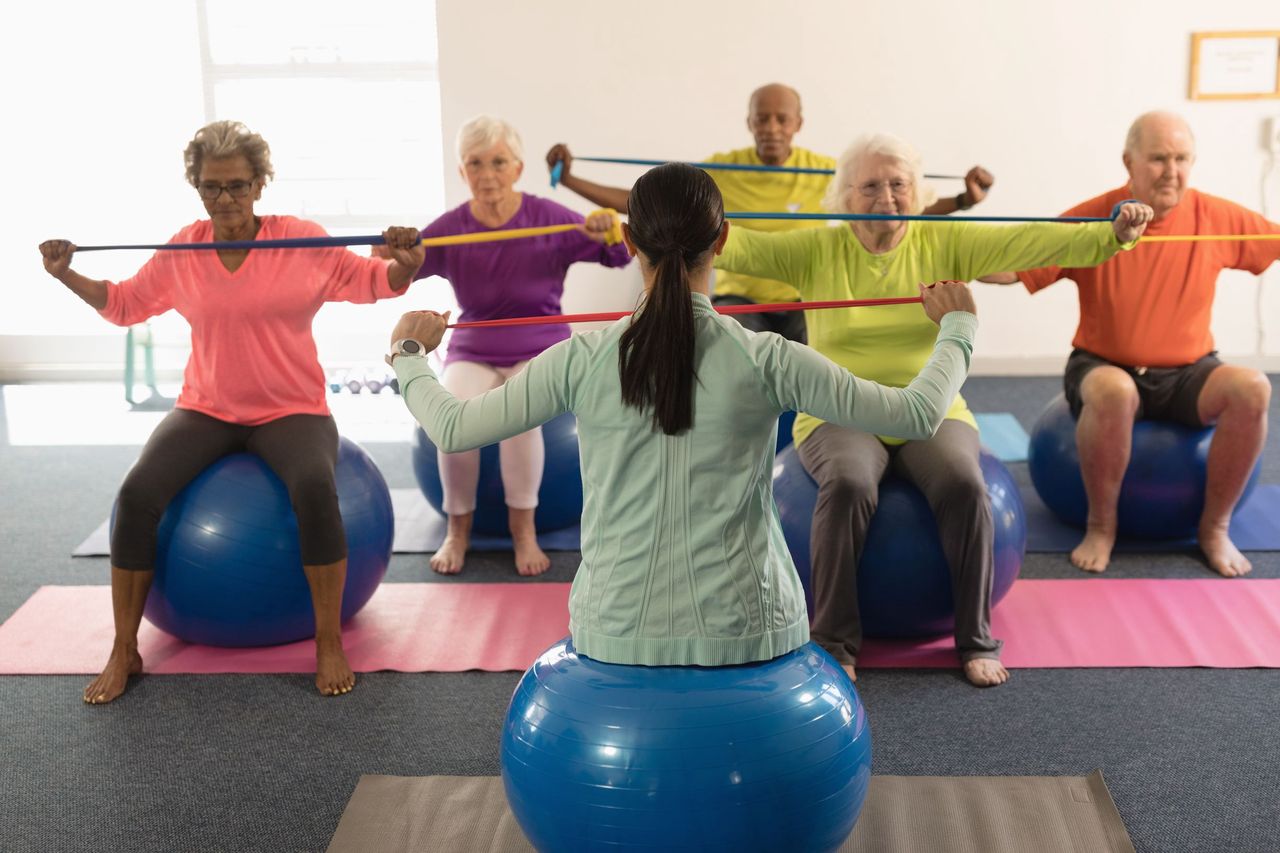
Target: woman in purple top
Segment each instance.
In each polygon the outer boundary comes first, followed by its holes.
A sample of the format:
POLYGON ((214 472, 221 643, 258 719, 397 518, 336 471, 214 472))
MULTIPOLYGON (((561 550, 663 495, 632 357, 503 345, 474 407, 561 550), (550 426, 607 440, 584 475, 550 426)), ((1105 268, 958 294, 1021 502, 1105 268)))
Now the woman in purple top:
MULTIPOLYGON (((586 218, 558 204, 513 189, 523 170, 521 139, 512 126, 498 119, 482 115, 466 123, 457 134, 459 170, 471 189, 472 200, 440 216, 422 231, 423 237, 575 223, 580 229, 514 241, 427 248, 425 260, 415 278, 438 275, 450 281, 461 312, 459 321, 560 314, 566 271, 574 262, 587 261, 622 268, 630 261, 624 244, 605 246, 605 238, 613 224, 613 213, 598 213, 586 218)), ((571 334, 567 324, 552 324, 512 328, 455 330, 450 342, 441 383, 458 398, 472 397, 499 386, 522 369, 530 358, 571 334)), ((550 563, 536 541, 534 516, 545 457, 540 428, 500 443, 500 464, 518 573, 531 576, 545 572, 550 563)), ((454 454, 440 454, 439 462, 448 527, 446 539, 429 563, 435 572, 450 574, 460 572, 468 546, 479 476, 479 450, 454 454)))

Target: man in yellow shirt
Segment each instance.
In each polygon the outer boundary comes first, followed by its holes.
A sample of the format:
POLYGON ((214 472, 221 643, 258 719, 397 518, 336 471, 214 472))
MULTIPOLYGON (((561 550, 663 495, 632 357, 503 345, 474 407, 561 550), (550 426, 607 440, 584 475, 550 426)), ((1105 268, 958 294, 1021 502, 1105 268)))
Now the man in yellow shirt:
MULTIPOLYGON (((792 139, 803 125, 800 94, 791 87, 775 83, 760 87, 750 96, 747 123, 756 145, 713 155, 704 162, 834 170, 835 159, 792 145, 792 139)), ((726 211, 818 213, 830 178, 828 174, 708 170, 722 193, 726 211)), ((800 298, 795 287, 785 282, 719 271, 714 290, 713 305, 730 305, 793 302, 800 298)), ((561 184, 599 205, 626 213, 629 189, 596 184, 571 173, 572 156, 566 144, 557 144, 546 154, 549 168, 562 163, 561 184)), ((771 331, 804 343, 807 335, 802 311, 735 315, 740 324, 754 331, 771 331)), ((968 208, 982 201, 994 180, 986 170, 975 166, 965 176, 966 189, 957 196, 934 201, 924 212, 943 215, 968 208)), ((772 232, 823 226, 823 220, 744 220, 735 226, 772 232)))

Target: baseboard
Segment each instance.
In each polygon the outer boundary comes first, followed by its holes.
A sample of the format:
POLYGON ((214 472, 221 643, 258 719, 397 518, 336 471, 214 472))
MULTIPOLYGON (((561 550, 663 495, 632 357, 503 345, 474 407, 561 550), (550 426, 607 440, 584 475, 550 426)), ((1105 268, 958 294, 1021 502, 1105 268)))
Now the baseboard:
MULTIPOLYGON (((37 360, 24 361, 0 359, 0 383, 73 382, 123 382, 123 372, 120 353, 122 346, 116 341, 111 341, 110 358, 107 352, 74 353, 80 357, 73 361, 37 360), (94 360, 98 355, 103 355, 102 361, 94 360)), ((977 376, 1055 376, 1061 374, 1066 360, 1066 354, 1055 356, 974 356, 970 374, 977 376)), ((1280 373, 1280 355, 1244 356, 1229 355, 1224 358, 1231 364, 1254 368, 1272 374, 1280 373)), ((182 367, 167 365, 162 362, 156 369, 157 380, 165 385, 182 381, 182 367)), ((336 363, 335 368, 344 366, 336 363)))
MULTIPOLYGON (((976 376, 1056 376, 1062 374, 1067 357, 1063 356, 1018 357, 1014 356, 996 357, 975 356, 972 360, 970 374, 976 376)), ((1280 355, 1248 356, 1229 355, 1222 358, 1229 364, 1253 368, 1269 374, 1280 374, 1280 355)))
POLYGON ((976 376, 1057 376, 1062 374, 1066 361, 1065 356, 1013 357, 986 357, 974 356, 971 361, 970 374, 976 376))

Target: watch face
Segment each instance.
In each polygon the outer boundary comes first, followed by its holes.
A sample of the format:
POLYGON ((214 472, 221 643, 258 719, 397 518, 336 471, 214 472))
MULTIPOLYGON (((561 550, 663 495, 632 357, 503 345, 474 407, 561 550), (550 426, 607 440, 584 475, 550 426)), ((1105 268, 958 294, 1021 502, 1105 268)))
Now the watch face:
POLYGON ((400 348, 403 353, 407 355, 417 355, 421 353, 423 348, 421 344, 415 340, 410 339, 402 341, 400 348))

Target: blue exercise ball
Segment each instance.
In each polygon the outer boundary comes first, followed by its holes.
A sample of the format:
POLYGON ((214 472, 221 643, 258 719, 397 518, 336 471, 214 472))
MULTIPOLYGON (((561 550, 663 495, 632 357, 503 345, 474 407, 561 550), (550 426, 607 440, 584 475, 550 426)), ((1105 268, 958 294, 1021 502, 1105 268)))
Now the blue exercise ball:
MULTIPOLYGON (((560 530, 580 523, 583 501, 576 417, 566 412, 541 427, 545 451, 545 465, 535 513, 535 526, 538 531, 560 530)), ((474 534, 489 536, 504 536, 509 533, 508 514, 501 477, 498 444, 482 447, 476 507, 472 527, 474 534)), ((418 483, 429 504, 443 515, 443 494, 436 447, 422 428, 418 426, 413 454, 413 466, 418 483)))
POLYGON ((671 851, 784 851, 800 853, 837 850, 853 829, 868 789, 871 773, 871 733, 854 684, 827 653, 812 643, 767 662, 724 667, 616 665, 577 655, 568 637, 544 652, 518 683, 505 720, 500 755, 501 772, 510 808, 529 840, 539 851, 636 850, 671 851))
MULTIPOLYGON (((154 579, 143 614, 160 629, 189 642, 228 647, 266 646, 292 642, 315 636, 315 622, 309 587, 303 572, 296 519, 285 486, 259 457, 246 452, 220 458, 192 481, 171 501, 159 525, 154 579)), ((394 522, 389 490, 374 462, 359 446, 341 438, 335 479, 348 547, 348 564, 341 614, 345 623, 371 599, 385 574, 391 557, 394 522)))
MULTIPOLYGON (((865 636, 899 638, 939 635, 954 631, 954 603, 950 573, 931 508, 917 487, 891 472, 881 481, 876 512, 872 518, 857 573, 859 609, 865 636)), ((992 607, 1006 595, 1020 572, 1026 546, 1026 516, 1019 490, 1008 469, 986 450, 981 451, 980 464, 992 510, 994 530, 994 570, 992 607)), ((811 614, 810 553, 811 526, 817 499, 817 484, 805 470, 793 446, 777 455, 774 470, 774 497, 785 538, 805 591, 811 614)))
MULTIPOLYGON (((1182 539, 1196 536, 1205 498, 1206 464, 1214 427, 1194 428, 1167 421, 1139 420, 1133 426, 1130 463, 1122 482, 1118 505, 1118 530, 1121 535, 1143 539, 1182 539)), ((1058 395, 1039 416, 1031 435, 1028 458, 1030 477, 1040 497, 1053 513, 1068 524, 1083 528, 1087 522, 1088 508, 1076 441, 1076 421, 1064 396, 1058 395)), ((1260 478, 1260 460, 1246 485, 1241 501, 1248 497, 1260 478)))

